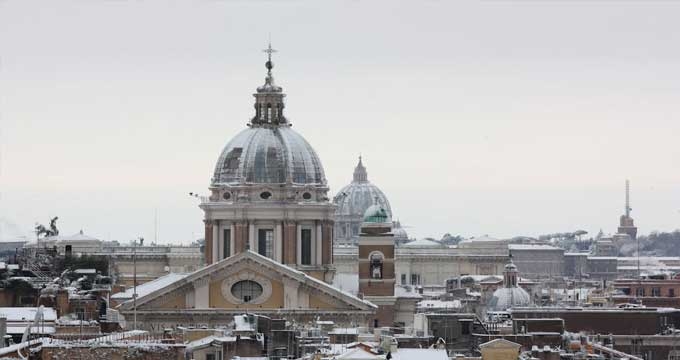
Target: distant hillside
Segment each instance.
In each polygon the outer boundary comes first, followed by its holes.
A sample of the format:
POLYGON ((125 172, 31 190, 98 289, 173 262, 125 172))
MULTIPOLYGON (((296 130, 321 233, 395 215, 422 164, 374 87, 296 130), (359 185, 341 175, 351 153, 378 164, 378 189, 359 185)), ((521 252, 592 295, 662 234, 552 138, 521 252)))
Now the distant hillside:
MULTIPOLYGON (((676 230, 673 232, 653 232, 648 235, 639 235, 638 238, 640 245, 640 251, 641 255, 658 256, 680 256, 680 230, 676 230)), ((619 251, 622 256, 635 256, 637 249, 637 240, 631 240, 621 245, 619 251)))

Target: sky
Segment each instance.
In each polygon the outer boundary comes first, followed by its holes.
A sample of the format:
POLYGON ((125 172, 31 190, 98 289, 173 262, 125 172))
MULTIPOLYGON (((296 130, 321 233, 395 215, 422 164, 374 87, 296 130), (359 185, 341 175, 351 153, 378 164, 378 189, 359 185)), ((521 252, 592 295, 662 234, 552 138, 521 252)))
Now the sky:
POLYGON ((206 193, 215 163, 224 145, 243 128, 253 114, 253 91, 264 82, 267 39, 276 47, 274 76, 287 95, 287 117, 320 155, 332 193, 351 181, 353 169, 361 153, 370 179, 388 195, 394 214, 414 237, 440 237, 445 233, 502 238, 579 230, 614 232, 624 208, 624 181, 631 179, 632 214, 640 233, 680 229, 680 21, 680 2, 667 1, 216 1, 44 1, 0 0, 0 199, 1 239, 16 231, 30 236, 34 224, 58 215, 62 234, 80 231, 103 239, 125 241, 141 236, 163 243, 187 244, 203 235, 202 212, 188 192, 206 193))

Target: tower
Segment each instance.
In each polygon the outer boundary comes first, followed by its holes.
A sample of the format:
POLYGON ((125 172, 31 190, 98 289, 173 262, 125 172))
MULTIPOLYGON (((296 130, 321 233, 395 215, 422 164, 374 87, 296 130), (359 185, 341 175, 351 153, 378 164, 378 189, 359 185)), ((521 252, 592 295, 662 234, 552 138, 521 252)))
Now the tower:
POLYGON ((620 234, 624 234, 628 235, 632 239, 636 239, 637 229, 634 224, 633 218, 630 216, 630 212, 632 209, 630 206, 630 186, 628 178, 625 183, 625 205, 624 214, 620 218, 620 224, 617 231, 620 234))
POLYGON ((365 212, 359 239, 359 291, 363 297, 378 306, 375 318, 371 323, 371 327, 392 326, 394 322, 394 311, 396 300, 394 295, 395 279, 394 259, 395 255, 395 247, 393 235, 391 231, 392 223, 386 209, 380 205, 376 199, 374 205, 370 206, 365 212))

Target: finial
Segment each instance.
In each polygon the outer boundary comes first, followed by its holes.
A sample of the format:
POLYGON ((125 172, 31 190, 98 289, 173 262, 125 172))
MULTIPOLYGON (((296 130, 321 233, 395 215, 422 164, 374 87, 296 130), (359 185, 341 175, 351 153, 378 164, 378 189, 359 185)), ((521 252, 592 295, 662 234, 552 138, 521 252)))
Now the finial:
POLYGON ((270 39, 268 46, 268 48, 263 50, 263 52, 267 53, 268 56, 268 60, 265 65, 268 70, 268 75, 271 75, 271 71, 273 67, 272 57, 272 53, 274 53, 278 51, 274 49, 273 49, 271 45, 271 41, 270 39))

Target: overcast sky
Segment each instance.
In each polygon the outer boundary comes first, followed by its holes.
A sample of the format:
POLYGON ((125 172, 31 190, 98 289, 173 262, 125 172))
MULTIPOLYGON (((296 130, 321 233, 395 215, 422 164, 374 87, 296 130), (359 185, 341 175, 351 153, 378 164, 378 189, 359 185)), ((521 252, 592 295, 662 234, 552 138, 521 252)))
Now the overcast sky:
POLYGON ((44 223, 58 214, 63 234, 83 231, 103 239, 128 240, 140 235, 153 240, 155 208, 159 218, 159 242, 186 243, 202 236, 202 213, 188 191, 205 193, 220 150, 248 121, 254 111, 252 94, 265 78, 263 49, 270 33, 276 53, 274 75, 287 94, 287 114, 296 129, 312 144, 321 158, 333 193, 350 181, 359 153, 363 154, 370 179, 389 196, 394 213, 415 237, 441 237, 443 233, 506 237, 578 230, 614 232, 624 207, 624 179, 631 179, 633 216, 641 233, 680 228, 680 3, 672 1, 526 1, 385 2, 369 1, 46 1, 0 0, 0 218, 4 218, 4 238, 13 226, 28 235, 36 221, 44 223))

